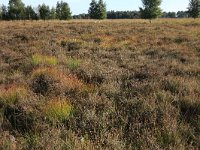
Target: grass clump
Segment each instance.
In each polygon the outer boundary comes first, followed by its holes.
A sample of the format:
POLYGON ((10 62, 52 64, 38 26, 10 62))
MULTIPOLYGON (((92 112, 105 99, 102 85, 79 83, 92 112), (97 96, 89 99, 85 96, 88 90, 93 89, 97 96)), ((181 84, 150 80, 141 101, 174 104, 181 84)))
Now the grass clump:
POLYGON ((47 56, 38 54, 34 54, 32 57, 32 61, 33 65, 37 65, 41 64, 48 65, 57 65, 57 58, 54 56, 47 56))
POLYGON ((54 88, 53 90, 54 86, 55 81, 56 83, 57 74, 57 70, 52 68, 48 68, 44 67, 46 68, 39 68, 33 71, 31 77, 31 86, 33 90, 33 92, 38 94, 45 95, 49 93, 50 93, 51 89, 53 92, 54 88))
POLYGON ((9 85, 11 86, 0 89, 0 101, 4 102, 2 103, 10 104, 14 104, 18 102, 18 100, 23 99, 26 95, 27 97, 28 92, 26 88, 23 86, 13 85, 9 85))
POLYGON ((64 93, 68 93, 68 94, 72 92, 73 93, 79 91, 83 91, 85 88, 85 86, 83 82, 76 77, 70 74, 66 74, 56 68, 48 67, 42 67, 44 68, 39 68, 33 71, 31 77, 31 86, 34 92, 38 94, 45 95, 53 94, 54 95, 58 95, 64 93))
POLYGON ((39 144, 39 136, 34 134, 26 134, 25 136, 26 144, 27 144, 26 148, 29 149, 36 149, 39 147, 37 147, 39 144))
POLYGON ((71 59, 67 61, 67 65, 69 69, 73 70, 77 69, 80 65, 81 64, 81 60, 77 59, 71 59))
POLYGON ((176 136, 172 133, 170 133, 166 131, 162 131, 158 137, 157 136, 157 141, 162 148, 169 147, 171 145, 173 145, 174 146, 176 142, 176 136))
POLYGON ((169 91, 174 94, 178 94, 180 90, 181 86, 179 81, 175 79, 169 79, 171 80, 166 80, 162 81, 162 86, 164 90, 169 91))
POLYGON ((49 101, 45 107, 44 109, 44 113, 49 120, 52 121, 57 121, 62 122, 66 120, 68 118, 69 118, 73 110, 73 108, 69 101, 65 99, 54 99, 50 101, 49 101))

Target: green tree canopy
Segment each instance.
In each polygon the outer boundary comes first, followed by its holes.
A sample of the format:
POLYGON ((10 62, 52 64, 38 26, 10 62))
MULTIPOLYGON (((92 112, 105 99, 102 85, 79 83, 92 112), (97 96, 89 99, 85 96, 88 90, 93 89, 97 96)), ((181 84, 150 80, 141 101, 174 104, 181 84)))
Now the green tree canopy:
POLYGON ((50 15, 50 11, 49 6, 48 6, 44 4, 38 6, 40 17, 40 18, 44 20, 49 19, 50 15))
POLYGON ((57 2, 56 7, 56 18, 59 19, 61 18, 61 6, 60 2, 57 2))
POLYGON ((106 5, 103 1, 104 0, 99 0, 98 7, 97 6, 97 11, 98 17, 96 18, 101 19, 106 19, 107 18, 107 14, 106 5))
POLYGON ((189 3, 188 12, 190 17, 194 18, 198 18, 200 15, 200 0, 190 0, 189 3))
POLYGON ((53 6, 50 11, 50 19, 56 19, 56 10, 53 6))
POLYGON ((106 4, 102 1, 104 0, 99 0, 97 4, 97 1, 93 0, 92 0, 90 4, 90 9, 89 7, 88 13, 91 19, 106 19, 107 17, 106 4))
POLYGON ((91 19, 96 19, 97 17, 97 5, 98 5, 96 1, 94 0, 92 0, 90 4, 90 9, 89 7, 88 13, 91 19))
POLYGON ((70 8, 68 4, 68 3, 61 1, 62 2, 57 2, 56 11, 56 18, 62 20, 68 20, 72 18, 70 8))
POLYGON ((38 19, 38 15, 37 14, 32 7, 33 6, 26 6, 25 11, 25 13, 26 19, 31 20, 37 20, 38 19))
POLYGON ((0 7, 0 20, 2 20, 2 7, 0 7))
POLYGON ((71 15, 71 13, 68 3, 64 2, 61 2, 61 18, 59 19, 64 20, 68 20, 72 18, 71 15))
POLYGON ((8 11, 6 6, 4 5, 2 5, 1 8, 1 16, 2 20, 8 20, 9 19, 8 15, 8 11))
POLYGON ((149 20, 154 19, 158 17, 161 16, 162 12, 161 14, 161 10, 159 6, 161 5, 162 0, 142 0, 143 6, 143 8, 140 8, 141 18, 146 19, 151 19, 149 20))
POLYGON ((24 19, 25 17, 25 7, 24 3, 20 0, 9 0, 8 9, 8 11, 10 19, 24 19))

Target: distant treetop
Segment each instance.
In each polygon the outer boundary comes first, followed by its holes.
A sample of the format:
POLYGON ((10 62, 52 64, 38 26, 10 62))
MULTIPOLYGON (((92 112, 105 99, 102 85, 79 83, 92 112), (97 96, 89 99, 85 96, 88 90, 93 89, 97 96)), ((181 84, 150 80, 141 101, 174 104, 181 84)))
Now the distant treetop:
POLYGON ((160 7, 162 0, 142 0, 143 6, 143 8, 140 8, 141 16, 141 18, 148 19, 154 19, 160 16, 161 16, 162 12, 160 7))

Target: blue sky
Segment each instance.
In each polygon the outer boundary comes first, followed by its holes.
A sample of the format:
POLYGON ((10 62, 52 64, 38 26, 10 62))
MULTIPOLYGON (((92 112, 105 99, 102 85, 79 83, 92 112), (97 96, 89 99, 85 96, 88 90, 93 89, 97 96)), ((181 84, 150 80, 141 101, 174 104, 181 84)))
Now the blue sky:
MULTIPOLYGON (((142 6, 141 0, 103 0, 106 2, 107 6, 107 10, 139 10, 138 8, 142 6)), ((188 3, 189 0, 163 0, 161 7, 163 11, 172 11, 185 10, 187 9, 188 3)), ((91 0, 62 0, 69 3, 71 10, 73 14, 86 13, 87 13, 89 5, 89 2, 90 4, 91 0)), ((31 5, 35 7, 43 3, 47 4, 51 6, 56 6, 56 2, 59 0, 21 0, 27 5, 31 5)), ((5 4, 7 5, 9 0, 0 0, 0 4, 5 4)))

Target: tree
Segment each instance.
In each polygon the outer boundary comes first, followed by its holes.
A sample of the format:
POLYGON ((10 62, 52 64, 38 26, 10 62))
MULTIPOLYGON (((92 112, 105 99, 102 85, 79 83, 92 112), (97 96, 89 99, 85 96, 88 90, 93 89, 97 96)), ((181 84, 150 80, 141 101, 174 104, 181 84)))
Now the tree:
POLYGON ((88 13, 91 19, 105 19, 107 18, 106 5, 103 1, 104 0, 99 0, 98 3, 94 0, 92 0, 90 4, 90 9, 89 7, 88 13))
POLYGON ((44 20, 49 19, 50 15, 50 11, 49 6, 48 6, 44 4, 43 4, 40 6, 39 4, 38 8, 40 16, 40 18, 44 20))
POLYGON ((106 19, 107 17, 106 4, 102 1, 104 0, 99 0, 97 10, 97 19, 106 19))
POLYGON ((168 13, 167 17, 170 18, 176 18, 176 12, 168 12, 168 13))
POLYGON ((190 0, 188 10, 189 16, 195 19, 196 17, 197 19, 200 15, 200 0, 190 0))
POLYGON ((56 18, 59 19, 61 18, 61 6, 60 2, 57 2, 56 9, 56 18))
POLYGON ((186 11, 178 11, 177 14, 177 18, 188 18, 188 12, 186 11))
POLYGON ((68 3, 64 2, 61 1, 61 18, 59 19, 64 20, 68 20, 72 18, 71 15, 71 13, 68 3))
POLYGON ((25 17, 25 7, 24 3, 20 0, 9 0, 8 9, 9 18, 11 19, 15 19, 19 20, 20 19, 24 19, 25 17))
POLYGON ((151 20, 156 18, 160 16, 161 16, 162 12, 161 14, 161 10, 159 6, 161 5, 162 0, 142 0, 143 6, 143 8, 140 8, 141 18, 146 19, 150 19, 150 23, 151 21, 151 20))
POLYGON ((68 3, 61 1, 62 2, 57 2, 56 11, 56 18, 62 20, 68 20, 72 18, 70 8, 68 4, 68 3))
POLYGON ((137 11, 115 11, 111 10, 113 11, 108 11, 107 14, 107 18, 110 19, 127 19, 140 18, 140 13, 137 11))
POLYGON ((84 13, 83 14, 75 15, 74 14, 73 19, 89 19, 89 15, 84 13))
POLYGON ((25 9, 25 18, 28 20, 37 20, 38 19, 38 15, 37 14, 32 7, 33 6, 27 6, 25 9))
POLYGON ((88 13, 91 19, 97 19, 97 8, 98 4, 97 3, 95 0, 92 0, 90 4, 90 9, 89 7, 88 13))
POLYGON ((2 7, 0 7, 0 20, 2 20, 2 7))
POLYGON ((50 19, 56 19, 56 10, 53 6, 50 11, 50 19))
POLYGON ((162 14, 162 18, 176 18, 177 15, 176 12, 163 12, 162 14))
POLYGON ((8 20, 9 19, 8 15, 8 11, 6 6, 4 5, 2 5, 1 8, 1 16, 2 20, 8 20))

